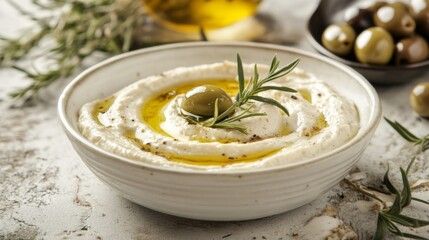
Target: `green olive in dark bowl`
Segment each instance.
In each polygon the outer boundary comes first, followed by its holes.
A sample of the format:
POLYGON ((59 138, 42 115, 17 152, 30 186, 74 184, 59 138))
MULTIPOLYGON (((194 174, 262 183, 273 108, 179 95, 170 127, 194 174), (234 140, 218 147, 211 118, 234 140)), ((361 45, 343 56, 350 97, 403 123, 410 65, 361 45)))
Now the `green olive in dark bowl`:
POLYGON ((416 85, 412 90, 410 94, 410 101, 411 105, 416 113, 423 117, 429 117, 429 82, 421 82, 416 85))
POLYGON ((322 35, 322 43, 328 50, 337 55, 342 56, 346 56, 352 51, 354 42, 356 38, 356 34, 353 28, 344 22, 343 24, 332 24, 326 28, 322 35))
POLYGON ((214 117, 215 108, 216 100, 218 105, 218 114, 221 114, 227 110, 233 103, 232 99, 228 95, 224 90, 218 87, 209 85, 205 85, 201 86, 198 86, 188 91, 183 98, 180 106, 185 112, 195 116, 204 117, 214 117))
POLYGON ((395 36, 400 37, 404 37, 411 36, 414 32, 416 27, 416 23, 413 17, 407 11, 403 5, 398 3, 394 4, 393 3, 384 6, 380 8, 376 11, 374 15, 374 19, 375 25, 384 28, 395 36))
POLYGON ((357 38, 355 44, 355 55, 359 62, 367 64, 371 64, 384 65, 390 62, 394 51, 394 41, 391 35, 384 29, 380 27, 373 27, 367 29, 360 34, 357 38))

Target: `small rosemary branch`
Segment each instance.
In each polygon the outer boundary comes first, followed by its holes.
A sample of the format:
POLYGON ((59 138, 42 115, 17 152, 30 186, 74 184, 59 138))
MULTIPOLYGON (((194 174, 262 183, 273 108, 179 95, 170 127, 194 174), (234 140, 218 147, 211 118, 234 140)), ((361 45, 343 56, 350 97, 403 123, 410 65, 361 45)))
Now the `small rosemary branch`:
POLYGON ((139 1, 127 0, 93 0, 89 1, 81 0, 53 0, 47 1, 35 0, 31 1, 42 10, 53 11, 63 11, 59 16, 38 18, 22 9, 19 5, 11 0, 7 1, 21 13, 37 23, 37 28, 27 29, 22 36, 15 38, 0 37, 0 67, 11 66, 15 69, 24 73, 32 81, 28 86, 11 93, 11 97, 19 99, 25 99, 33 97, 42 89, 59 79, 68 77, 75 73, 85 59, 97 51, 116 54, 128 51, 134 46, 133 34, 142 26, 144 19, 139 1), (42 73, 36 69, 28 70, 18 66, 14 63, 24 58, 45 39, 54 40, 54 44, 44 51, 41 55, 53 61, 52 68, 42 73))
POLYGON ((181 116, 193 123, 207 127, 228 129, 240 131, 244 134, 247 134, 247 129, 238 122, 241 120, 247 118, 266 115, 265 113, 257 113, 251 111, 254 105, 253 101, 261 102, 273 105, 282 110, 285 114, 289 115, 288 110, 280 103, 274 99, 258 96, 259 93, 270 90, 275 90, 287 92, 296 92, 296 90, 282 86, 276 86, 264 85, 287 74, 295 68, 299 62, 298 58, 286 66, 278 69, 280 62, 275 55, 273 59, 267 76, 261 79, 258 72, 257 65, 254 66, 254 72, 247 85, 245 87, 245 82, 243 66, 241 58, 239 54, 237 54, 237 70, 239 90, 234 99, 234 103, 226 110, 223 113, 219 114, 218 107, 218 100, 215 101, 214 112, 213 117, 208 119, 198 118, 185 114, 181 114, 181 116), (237 114, 234 114, 238 108, 241 111, 237 114))
MULTIPOLYGON (((411 188, 408 178, 408 174, 417 156, 414 156, 409 163, 406 169, 400 168, 400 170, 402 181, 402 190, 400 191, 394 186, 389 178, 389 167, 384 176, 383 181, 390 194, 394 195, 395 199, 392 206, 388 208, 384 202, 374 194, 366 190, 361 186, 348 180, 345 182, 367 196, 381 202, 383 204, 383 208, 378 212, 377 229, 373 240, 383 240, 387 231, 399 236, 414 239, 420 239, 424 240, 429 239, 421 236, 401 231, 397 225, 408 227, 418 228, 429 225, 429 221, 413 218, 402 214, 403 209, 410 205, 412 201, 417 201, 429 205, 429 202, 418 198, 412 197, 411 188)), ((421 138, 417 137, 407 129, 397 122, 390 121, 389 119, 385 118, 386 121, 406 140, 420 146, 421 153, 429 149, 428 145, 429 134, 421 138)))
MULTIPOLYGON (((429 239, 424 237, 423 237, 409 233, 403 232, 395 225, 398 224, 406 227, 410 227, 417 228, 429 225, 429 221, 417 219, 401 214, 403 209, 408 206, 409 206, 412 200, 418 201, 429 205, 429 202, 416 198, 412 197, 410 184, 408 180, 407 173, 403 168, 400 168, 401 175, 403 188, 400 192, 391 182, 388 175, 389 173, 389 168, 386 172, 384 176, 384 182, 389 192, 395 196, 395 199, 393 204, 390 208, 379 211, 378 216, 377 225, 377 229, 373 240, 380 240, 385 239, 385 234, 386 230, 398 236, 410 238, 415 239, 429 239)), ((414 161, 414 157, 406 168, 409 170, 414 161)))

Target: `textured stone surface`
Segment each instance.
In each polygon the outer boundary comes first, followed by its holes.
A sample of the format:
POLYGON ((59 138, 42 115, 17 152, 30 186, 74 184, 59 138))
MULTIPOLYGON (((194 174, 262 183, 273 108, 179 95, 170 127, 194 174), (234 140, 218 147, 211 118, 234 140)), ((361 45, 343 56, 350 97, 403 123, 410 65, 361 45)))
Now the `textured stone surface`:
MULTIPOLYGON (((290 212, 258 220, 238 222, 210 222, 190 220, 161 214, 137 205, 119 196, 103 184, 86 168, 72 148, 58 122, 56 112, 56 98, 62 86, 54 86, 43 94, 42 101, 36 105, 20 108, 13 108, 14 102, 7 97, 7 93, 28 83, 22 75, 9 69, 0 69, 0 239, 248 239, 301 239, 304 235, 303 226, 315 216, 320 216, 327 207, 335 209, 336 215, 345 224, 353 229, 361 239, 368 239, 375 230, 376 214, 367 210, 374 206, 342 182, 310 204, 290 212)), ((397 170, 399 166, 405 166, 415 151, 414 147, 402 140, 383 120, 356 168, 364 173, 363 183, 377 187, 381 183, 381 179, 389 163, 394 179, 400 179, 397 170)), ((402 86, 376 87, 383 104, 383 115, 402 123, 416 133, 420 135, 429 133, 429 122, 413 113, 408 103, 408 93, 416 81, 429 80, 429 73, 402 86)), ((10 9, 5 0, 0 0, 0 34, 15 34, 15 30, 30 23, 10 9)), ((420 157, 411 171, 411 180, 429 179, 428 153, 420 157)), ((408 212, 412 216, 429 219, 429 208, 421 204, 413 204, 408 212)), ((427 187, 420 187, 413 192, 417 196, 429 201, 429 191, 427 187)), ((416 231, 423 236, 429 237, 429 228, 423 228, 416 231)), ((311 50, 302 38, 297 43, 298 47, 311 50)))

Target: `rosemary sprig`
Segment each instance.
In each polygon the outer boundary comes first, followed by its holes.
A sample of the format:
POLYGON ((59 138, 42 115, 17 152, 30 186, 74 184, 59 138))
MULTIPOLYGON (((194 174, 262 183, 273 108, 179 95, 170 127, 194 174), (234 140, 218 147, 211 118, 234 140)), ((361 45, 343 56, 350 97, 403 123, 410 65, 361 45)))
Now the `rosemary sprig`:
MULTIPOLYGON (((406 227, 410 227, 417 228, 429 225, 429 221, 416 219, 405 215, 401 214, 402 210, 406 207, 409 206, 412 200, 418 201, 429 205, 429 202, 416 198, 412 197, 411 192, 410 184, 407 176, 407 172, 402 168, 400 168, 401 175, 402 179, 402 190, 400 191, 392 184, 389 178, 389 168, 386 172, 384 176, 384 183, 391 194, 395 195, 395 199, 393 204, 389 209, 384 209, 378 213, 377 230, 373 240, 379 240, 384 239, 384 237, 386 230, 394 234, 399 236, 404 237, 415 239, 429 239, 424 237, 423 237, 409 233, 403 232, 395 225, 398 224, 406 227)), ((415 158, 413 158, 407 167, 407 170, 411 168, 415 158)))
POLYGON ((385 120, 406 140, 415 144, 416 145, 420 145, 420 150, 423 152, 429 149, 429 134, 428 134, 425 136, 420 138, 416 136, 396 121, 392 121, 387 118, 385 118, 385 120))
POLYGON ((35 0, 31 1, 42 10, 62 12, 59 16, 38 18, 20 8, 14 1, 7 1, 19 11, 37 23, 37 28, 28 29, 22 36, 13 39, 0 36, 0 66, 12 66, 17 70, 22 72, 32 81, 29 85, 10 94, 12 98, 24 99, 32 97, 42 89, 59 79, 68 77, 75 73, 85 59, 97 51, 116 54, 128 51, 135 45, 132 34, 142 26, 144 19, 139 1, 127 0, 120 1, 116 0, 53 0, 47 1, 35 0), (28 55, 42 41, 47 39, 54 40, 54 44, 39 55, 53 60, 52 66, 49 70, 42 72, 35 70, 27 70, 15 65, 15 61, 19 61, 28 55))
POLYGON ((240 120, 251 117, 267 115, 264 113, 251 112, 254 105, 253 101, 261 102, 273 105, 282 110, 285 114, 289 115, 288 110, 280 103, 274 99, 262 97, 257 95, 262 92, 270 90, 274 90, 288 92, 296 92, 296 90, 282 86, 266 86, 265 84, 270 82, 287 74, 295 68, 299 62, 298 58, 286 66, 278 70, 280 63, 276 56, 273 59, 267 76, 261 80, 258 72, 257 65, 254 66, 254 72, 247 85, 245 87, 245 82, 243 66, 241 58, 239 54, 237 54, 237 70, 239 90, 234 99, 234 103, 229 108, 219 115, 218 108, 218 100, 215 101, 214 112, 213 117, 209 118, 210 119, 197 118, 191 115, 181 113, 181 116, 187 119, 194 124, 199 124, 206 127, 236 130, 241 132, 247 134, 246 128, 238 123, 240 120), (237 114, 232 115, 237 109, 242 110, 237 114))
MULTIPOLYGON (((385 239, 385 235, 387 231, 399 236, 414 239, 420 239, 424 240, 429 239, 418 235, 401 231, 398 225, 408 227, 417 228, 429 225, 429 221, 413 218, 402 214, 403 209, 410 205, 412 201, 417 201, 429 205, 429 202, 418 198, 412 197, 411 187, 408 178, 408 174, 417 156, 414 156, 411 160, 406 169, 400 168, 400 170, 402 181, 402 190, 400 191, 394 186, 389 178, 389 167, 387 170, 383 178, 384 184, 388 190, 388 192, 394 196, 394 201, 392 207, 387 207, 386 203, 384 202, 373 193, 364 189, 363 187, 348 180, 345 181, 354 188, 365 195, 378 201, 383 204, 383 208, 378 211, 377 228, 374 238, 374 240, 380 240, 385 239)), ((422 138, 418 138, 407 129, 397 122, 390 121, 389 119, 385 118, 386 121, 406 140, 420 146, 421 153, 429 149, 428 144, 429 134, 422 138)))
MULTIPOLYGON (((407 176, 417 156, 414 156, 411 160, 406 169, 406 170, 400 168, 403 186, 402 191, 399 191, 391 182, 388 176, 389 172, 389 168, 384 176, 384 182, 389 192, 395 195, 395 200, 392 206, 387 210, 379 212, 378 216, 377 229, 374 239, 376 240, 380 239, 384 239, 384 232, 387 230, 396 235, 414 239, 429 239, 427 238, 409 233, 402 232, 395 224, 398 224, 403 226, 417 228, 429 225, 429 221, 412 218, 401 214, 401 211, 410 204, 412 200, 420 202, 429 205, 429 202, 418 198, 412 197, 410 184, 407 176)), ((405 140, 412 142, 416 145, 420 145, 420 151, 424 152, 429 149, 429 134, 421 138, 417 137, 402 125, 396 121, 392 121, 385 117, 385 119, 391 127, 395 129, 405 140)))
POLYGON ((388 231, 398 236, 410 238, 427 240, 428 238, 401 231, 397 225, 416 228, 427 226, 429 225, 429 221, 413 218, 402 214, 403 209, 410 205, 412 201, 417 201, 429 205, 429 202, 418 198, 412 197, 410 184, 407 175, 409 170, 414 162, 415 158, 413 158, 408 165, 406 170, 400 168, 402 180, 402 190, 400 191, 394 186, 389 178, 389 168, 385 173, 383 181, 390 194, 394 195, 394 201, 392 207, 387 207, 387 204, 375 194, 370 191, 364 189, 364 187, 346 179, 345 182, 363 194, 380 202, 384 206, 378 212, 376 232, 373 239, 376 240, 381 240, 385 239, 386 232, 388 231))

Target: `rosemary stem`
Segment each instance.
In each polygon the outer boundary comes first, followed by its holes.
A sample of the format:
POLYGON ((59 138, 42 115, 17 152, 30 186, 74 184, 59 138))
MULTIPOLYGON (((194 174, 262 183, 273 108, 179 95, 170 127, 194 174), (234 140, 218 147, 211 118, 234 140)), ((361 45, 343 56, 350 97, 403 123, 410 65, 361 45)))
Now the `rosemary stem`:
POLYGON ((359 192, 378 201, 383 205, 383 209, 386 209, 387 207, 386 202, 381 199, 373 193, 362 188, 362 187, 346 178, 344 178, 344 181, 349 185, 359 192))

